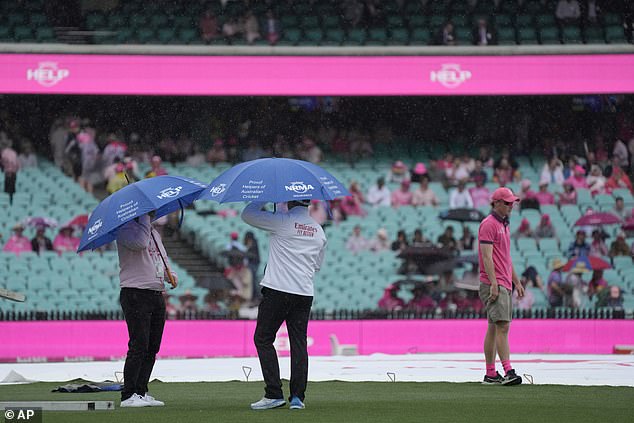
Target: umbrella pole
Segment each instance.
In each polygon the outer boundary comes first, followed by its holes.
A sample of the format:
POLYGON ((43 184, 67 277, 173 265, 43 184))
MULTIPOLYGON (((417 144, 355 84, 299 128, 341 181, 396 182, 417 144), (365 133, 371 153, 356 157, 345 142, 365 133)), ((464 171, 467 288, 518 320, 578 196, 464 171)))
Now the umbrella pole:
POLYGON ((172 288, 176 288, 176 282, 173 276, 170 268, 167 262, 163 256, 156 240, 152 232, 151 234, 152 238, 156 247, 158 253, 161 258, 167 272, 168 278, 172 288))

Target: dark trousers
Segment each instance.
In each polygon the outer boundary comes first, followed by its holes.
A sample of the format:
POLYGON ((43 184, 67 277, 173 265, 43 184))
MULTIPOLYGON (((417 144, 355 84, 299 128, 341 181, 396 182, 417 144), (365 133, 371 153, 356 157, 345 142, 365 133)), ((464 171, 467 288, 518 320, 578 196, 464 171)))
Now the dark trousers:
POLYGON ((308 374, 307 328, 313 297, 291 294, 264 287, 262 291, 263 298, 259 306, 257 322, 254 339, 265 383, 265 397, 272 399, 283 398, 278 359, 274 345, 276 334, 284 321, 286 321, 290 344, 291 369, 290 390, 290 397, 296 396, 303 401, 305 396, 308 374))
POLYGON ((124 385, 121 395, 122 401, 136 393, 142 396, 148 391, 148 384, 155 361, 156 355, 160 348, 165 321, 165 301, 161 292, 147 289, 121 288, 120 301, 128 329, 129 337, 128 349, 124 369, 124 385))
POLYGON ((6 193, 9 194, 10 200, 10 204, 12 204, 13 196, 16 191, 16 186, 17 174, 15 173, 5 173, 5 175, 4 188, 6 193))

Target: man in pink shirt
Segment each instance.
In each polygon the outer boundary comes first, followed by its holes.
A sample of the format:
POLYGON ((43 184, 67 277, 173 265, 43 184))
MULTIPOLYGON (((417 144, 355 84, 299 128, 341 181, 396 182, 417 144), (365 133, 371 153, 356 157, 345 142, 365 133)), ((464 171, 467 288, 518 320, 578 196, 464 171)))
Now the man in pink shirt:
POLYGON ((484 184, 484 177, 481 175, 477 175, 474 179, 476 186, 468 189, 472 199, 474 208, 478 208, 485 205, 489 203, 491 193, 488 188, 484 184))
POLYGON ((588 184, 586 180, 585 173, 585 169, 579 165, 575 165, 573 170, 573 174, 565 181, 569 183, 576 189, 583 188, 588 190, 588 184))
POLYGON ((495 384, 512 385, 521 384, 521 377, 517 376, 511 365, 508 336, 512 314, 512 285, 515 284, 518 297, 523 297, 524 289, 513 267, 510 252, 510 241, 509 218, 515 203, 520 200, 509 188, 501 187, 494 191, 491 201, 492 213, 481 222, 478 234, 479 244, 480 298, 485 305, 488 321, 488 327, 484 342, 484 351, 486 363, 486 373, 483 384, 495 384), (496 351, 499 356, 506 374, 503 378, 495 369, 495 363, 496 351))
POLYGON ((540 205, 555 205, 555 200, 554 195, 548 191, 548 182, 540 182, 539 191, 535 194, 535 198, 536 198, 540 205))
POLYGON ((16 224, 13 228, 14 234, 9 239, 3 248, 3 252, 11 252, 19 256, 23 252, 27 252, 32 251, 32 246, 31 242, 27 237, 23 236, 24 226, 21 224, 16 224))
POLYGON ((401 183, 401 188, 398 190, 396 190, 392 193, 391 198, 392 207, 396 208, 407 205, 412 205, 413 194, 410 190, 410 180, 403 180, 401 183))

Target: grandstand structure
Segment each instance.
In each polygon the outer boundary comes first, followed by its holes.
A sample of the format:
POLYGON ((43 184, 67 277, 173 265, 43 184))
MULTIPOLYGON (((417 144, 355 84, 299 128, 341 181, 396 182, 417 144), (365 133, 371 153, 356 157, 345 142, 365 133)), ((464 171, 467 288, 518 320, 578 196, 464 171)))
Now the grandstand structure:
MULTIPOLYGON (((0 42, 36 43, 52 43, 67 41, 94 44, 133 44, 198 45, 206 43, 200 38, 199 19, 206 10, 211 10, 220 30, 225 22, 239 21, 250 10, 261 22, 262 29, 267 11, 271 9, 278 18, 281 31, 278 44, 282 46, 423 46, 434 44, 435 35, 447 21, 453 23, 458 44, 471 45, 472 30, 479 19, 487 19, 496 30, 499 45, 599 44, 616 44, 629 42, 625 17, 618 7, 604 11, 596 20, 559 25, 555 18, 556 1, 528 0, 524 2, 481 0, 473 7, 465 0, 431 0, 427 2, 412 0, 401 2, 394 0, 381 2, 378 16, 355 25, 347 18, 344 2, 336 1, 313 2, 309 1, 279 2, 255 2, 250 6, 238 1, 219 2, 148 2, 141 0, 119 2, 117 6, 108 10, 103 6, 98 10, 84 9, 76 19, 59 23, 56 16, 47 16, 45 0, 30 0, 24 2, 0 1, 0 42)), ((208 41, 213 45, 247 45, 244 36, 225 37, 221 35, 208 41)), ((253 41, 254 45, 270 45, 269 40, 264 36, 253 41)))
MULTIPOLYGON (((264 37, 250 46, 241 38, 218 37, 207 45, 201 39, 197 21, 206 8, 203 3, 124 1, 111 10, 84 9, 72 26, 57 26, 42 0, 28 0, 20 3, 0 0, 0 53, 44 55, 50 53, 74 55, 108 54, 220 56, 301 55, 487 55, 633 53, 630 35, 631 17, 622 10, 605 11, 597 22, 559 26, 554 16, 554 1, 525 1, 521 7, 513 0, 502 0, 499 7, 488 1, 478 1, 475 9, 469 9, 467 1, 430 1, 423 7, 419 1, 385 2, 383 20, 353 28, 342 17, 342 2, 295 1, 292 8, 280 5, 274 9, 282 27, 280 40, 273 48, 264 37), (473 24, 485 17, 497 31, 499 46, 482 49, 469 46, 473 24), (434 46, 434 34, 449 20, 455 25, 458 47, 434 46)), ((440 220, 438 214, 448 207, 448 190, 437 181, 430 184, 442 204, 438 207, 367 208, 366 218, 353 217, 327 229, 329 241, 325 266, 316 278, 314 310, 330 317, 339 310, 374 310, 385 286, 402 277, 397 271, 402 261, 392 252, 348 254, 344 243, 355 225, 362 222, 367 237, 384 227, 393 238, 399 229, 421 227, 426 238, 435 240, 448 225, 458 225, 440 220)), ((82 254, 23 254, 18 257, 0 253, 0 270, 6 273, 7 288, 28 293, 29 301, 22 304, 2 304, 2 310, 23 313, 39 311, 78 311, 102 316, 118 312, 118 274, 116 252, 108 251, 82 254)), ((98 202, 49 162, 41 158, 39 168, 21 171, 13 206, 1 195, 0 203, 7 212, 0 221, 0 231, 7 240, 12 225, 26 216, 46 215, 65 223, 77 214, 89 212, 98 202)), ((573 224, 589 206, 599 210, 611 210, 616 196, 623 196, 627 207, 634 206, 634 197, 628 190, 594 197, 579 189, 577 205, 523 210, 513 217, 510 230, 516 230, 522 217, 534 224, 547 212, 558 231, 558 239, 520 239, 512 243, 512 257, 520 273, 528 265, 534 266, 542 277, 548 277, 551 259, 561 256, 572 240, 573 224)), ((253 230, 238 218, 208 213, 226 208, 241 209, 239 204, 220 205, 199 201, 187 213, 180 233, 206 257, 224 264, 220 255, 231 232, 253 230)), ((431 146, 421 146, 414 156, 410 150, 396 148, 354 165, 328 157, 322 165, 347 185, 353 180, 372 181, 386 174, 393 160, 404 159, 410 164, 438 159, 431 146)), ((627 317, 634 313, 634 266, 631 259, 616 258, 605 276, 609 283, 621 286, 627 317)), ((231 164, 195 167, 179 163, 166 166, 168 172, 209 182, 231 164)), ((242 2, 210 3, 219 23, 243 16, 248 11, 242 2)), ((523 176, 537 185, 543 157, 517 157, 523 176)), ((195 279, 175 263, 181 286, 178 293, 190 288, 202 306, 205 290, 196 286, 195 279)), ((535 311, 549 309, 544 292, 535 289, 535 311)), ((252 11, 260 18, 267 12, 263 2, 255 2, 252 11)), ((262 257, 267 257, 265 234, 257 231, 262 257)), ((618 226, 604 228, 614 237, 618 226)), ((517 182, 508 185, 517 192, 517 182)), ((475 233, 477 224, 468 224, 475 233)), ((457 268, 458 278, 465 269, 457 268)), ((589 300, 585 307, 595 308, 589 300)))

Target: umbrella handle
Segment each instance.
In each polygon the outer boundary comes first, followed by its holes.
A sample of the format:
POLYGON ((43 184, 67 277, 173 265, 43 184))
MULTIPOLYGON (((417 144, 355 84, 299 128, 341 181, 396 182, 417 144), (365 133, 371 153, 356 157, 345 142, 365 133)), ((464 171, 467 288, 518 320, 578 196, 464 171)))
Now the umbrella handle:
POLYGON ((154 242, 158 253, 161 258, 167 272, 168 277, 170 284, 173 288, 171 289, 176 288, 176 282, 173 276, 170 268, 167 262, 163 256, 156 240, 152 232, 151 234, 152 238, 154 242))

